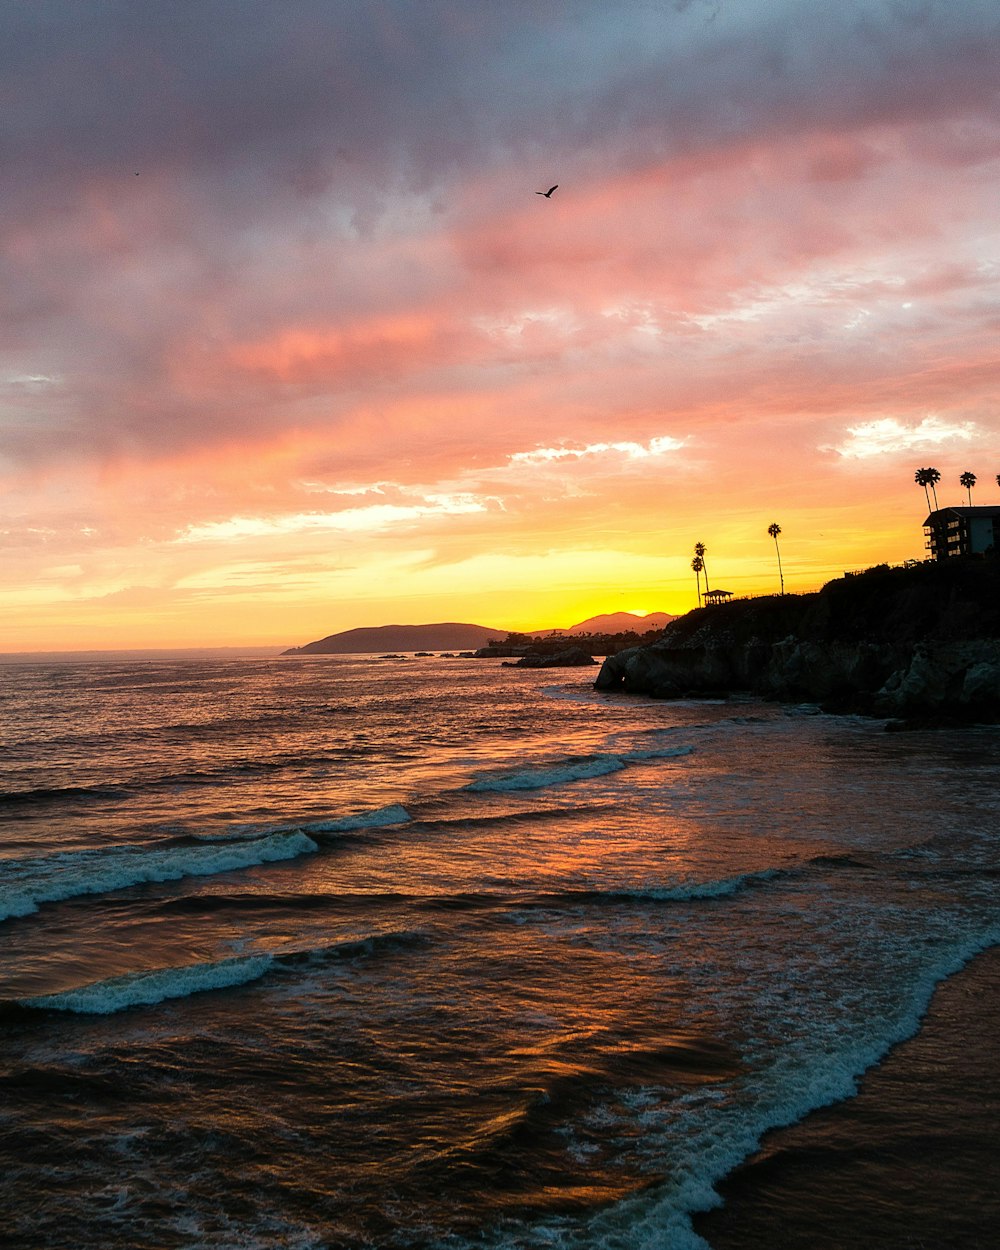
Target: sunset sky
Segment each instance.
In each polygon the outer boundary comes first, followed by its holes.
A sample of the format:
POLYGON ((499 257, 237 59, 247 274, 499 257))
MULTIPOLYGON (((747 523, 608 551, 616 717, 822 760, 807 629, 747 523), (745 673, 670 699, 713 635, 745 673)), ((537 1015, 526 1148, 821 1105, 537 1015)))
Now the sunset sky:
POLYGON ((37 0, 0 6, 2 316, 0 326, 0 650, 299 643, 354 626, 451 620, 515 629, 565 626, 602 611, 685 611, 695 604, 692 544, 704 541, 711 584, 742 594, 778 589, 771 521, 779 522, 787 589, 810 590, 848 569, 924 556, 918 466, 939 468, 941 504, 965 502, 959 474, 977 473, 973 502, 1000 504, 1000 15, 996 0, 564 0, 37 0))

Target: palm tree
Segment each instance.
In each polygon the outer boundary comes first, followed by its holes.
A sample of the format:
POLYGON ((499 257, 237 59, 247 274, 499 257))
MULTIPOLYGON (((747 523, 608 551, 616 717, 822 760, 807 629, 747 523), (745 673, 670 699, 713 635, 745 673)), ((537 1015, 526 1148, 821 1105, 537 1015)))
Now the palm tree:
POLYGON ((928 488, 934 492, 934 498, 933 511, 939 510, 935 487, 941 476, 937 469, 929 467, 917 469, 915 476, 915 482, 924 487, 928 510, 931 511, 931 496, 928 488))
POLYGON ((935 468, 931 467, 926 470, 934 501, 934 509, 939 511, 939 506, 936 491, 936 485, 941 479, 941 473, 935 468))
POLYGON ((971 495, 971 489, 976 483, 977 479, 974 473, 967 471, 961 474, 960 479, 960 483, 967 491, 970 508, 972 506, 971 495))
POLYGON ((929 491, 929 479, 927 475, 929 471, 925 468, 918 468, 915 473, 915 482, 924 488, 928 514, 931 510, 930 498, 929 491))
POLYGON ((767 532, 773 539, 775 544, 778 562, 781 591, 782 596, 784 593, 784 586, 783 573, 778 542, 778 537, 781 532, 781 527, 776 521, 769 525, 767 532))
POLYGON ((696 574, 696 580, 699 608, 701 605, 701 574, 703 570, 703 562, 700 556, 696 555, 692 560, 691 567, 696 574))
POLYGON ((706 593, 708 592, 709 582, 707 571, 707 566, 704 559, 706 550, 704 543, 700 542, 696 542, 694 546, 695 556, 701 561, 702 571, 704 572, 706 593))

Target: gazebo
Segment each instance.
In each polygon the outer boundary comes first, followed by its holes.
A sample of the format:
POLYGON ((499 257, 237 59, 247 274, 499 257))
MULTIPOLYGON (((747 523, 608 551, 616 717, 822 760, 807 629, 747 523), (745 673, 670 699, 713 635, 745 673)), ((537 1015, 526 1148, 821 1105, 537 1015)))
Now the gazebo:
POLYGON ((733 597, 733 592, 721 589, 707 590, 703 595, 703 601, 706 606, 713 605, 717 605, 733 597))

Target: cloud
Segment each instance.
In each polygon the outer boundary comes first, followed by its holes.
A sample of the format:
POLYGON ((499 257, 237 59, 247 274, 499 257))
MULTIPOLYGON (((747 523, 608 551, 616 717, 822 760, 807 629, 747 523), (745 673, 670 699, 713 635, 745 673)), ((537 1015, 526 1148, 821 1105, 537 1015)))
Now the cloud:
MULTIPOLYGON (((996 190, 1000 151, 995 72, 1000 13, 993 0, 847 0, 835 6, 768 0, 422 2, 388 0, 41 1, 0 7, 0 79, 4 84, 0 324, 0 573, 14 595, 38 564, 165 589, 222 565, 227 542, 275 588, 284 554, 322 557, 339 534, 359 569, 353 593, 388 550, 418 543, 441 566, 478 552, 559 550, 573 534, 595 544, 688 542, 699 514, 734 528, 779 490, 784 506, 861 507, 839 466, 953 444, 996 458, 1000 396, 996 190), (559 182, 551 201, 533 192, 559 182)), ((874 534, 868 521, 852 517, 849 532, 874 534)))
POLYGON ((846 459, 864 459, 922 448, 938 447, 953 442, 970 442, 981 432, 973 421, 950 423, 934 416, 928 416, 915 425, 907 425, 895 418, 882 418, 848 428, 846 437, 840 444, 823 446, 820 450, 834 452, 846 459))
POLYGON ((684 446, 684 441, 668 436, 659 436, 651 439, 645 444, 629 441, 595 443, 580 447, 567 445, 540 448, 511 454, 508 460, 513 464, 543 464, 566 459, 577 460, 613 453, 630 460, 646 459, 677 450, 684 446))
POLYGON ((430 496, 425 503, 405 506, 386 503, 332 512, 313 512, 261 517, 236 516, 222 521, 187 526, 175 541, 181 543, 224 542, 235 540, 286 536, 313 531, 375 532, 394 526, 430 518, 485 512, 488 505, 469 496, 430 496))

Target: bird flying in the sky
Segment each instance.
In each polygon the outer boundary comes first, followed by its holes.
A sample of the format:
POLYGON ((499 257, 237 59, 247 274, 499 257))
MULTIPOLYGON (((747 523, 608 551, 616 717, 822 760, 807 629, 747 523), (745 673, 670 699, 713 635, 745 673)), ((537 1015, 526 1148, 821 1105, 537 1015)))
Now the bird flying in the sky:
POLYGON ((546 191, 536 191, 535 194, 541 195, 546 198, 550 198, 552 194, 557 188, 559 184, 555 184, 546 191))

